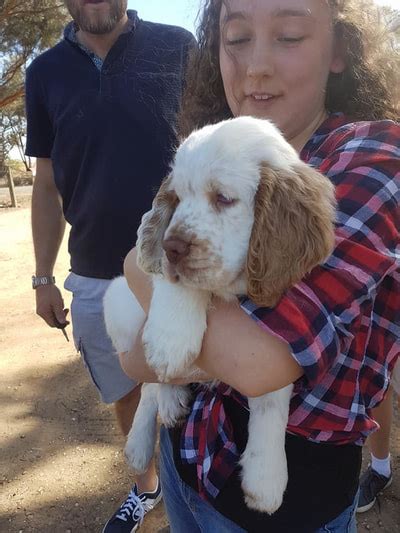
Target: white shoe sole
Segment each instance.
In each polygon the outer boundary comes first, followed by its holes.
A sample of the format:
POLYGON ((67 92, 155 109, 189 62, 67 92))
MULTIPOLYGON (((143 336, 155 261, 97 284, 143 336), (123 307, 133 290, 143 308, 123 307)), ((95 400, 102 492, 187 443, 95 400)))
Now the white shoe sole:
MULTIPOLYGON (((358 514, 366 512, 372 508, 375 505, 377 498, 375 497, 372 502, 371 502, 367 504, 362 507, 358 507, 356 511, 357 513, 358 514)), ((381 490, 378 494, 380 494, 387 488, 392 484, 393 478, 394 477, 391 477, 388 482, 381 490)))

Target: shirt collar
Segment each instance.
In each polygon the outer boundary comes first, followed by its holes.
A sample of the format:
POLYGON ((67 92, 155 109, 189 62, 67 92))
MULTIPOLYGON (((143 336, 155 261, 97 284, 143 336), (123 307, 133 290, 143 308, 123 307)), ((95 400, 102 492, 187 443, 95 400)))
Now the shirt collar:
POLYGON ((313 134, 307 142, 303 148, 300 156, 303 161, 307 161, 309 157, 309 154, 315 152, 322 143, 331 132, 353 121, 342 112, 337 112, 329 115, 321 124, 313 134))

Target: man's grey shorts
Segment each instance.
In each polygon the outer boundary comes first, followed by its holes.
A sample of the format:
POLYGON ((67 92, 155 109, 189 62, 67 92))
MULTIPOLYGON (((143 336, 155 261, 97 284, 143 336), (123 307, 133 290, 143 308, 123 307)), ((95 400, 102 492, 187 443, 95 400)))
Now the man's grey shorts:
POLYGON ((64 284, 64 288, 72 293, 71 315, 74 341, 77 349, 80 353, 92 379, 100 394, 101 399, 106 403, 112 403, 122 398, 136 386, 135 382, 127 377, 120 365, 118 357, 105 328, 103 310, 103 296, 111 281, 109 280, 85 277, 70 273, 64 284))

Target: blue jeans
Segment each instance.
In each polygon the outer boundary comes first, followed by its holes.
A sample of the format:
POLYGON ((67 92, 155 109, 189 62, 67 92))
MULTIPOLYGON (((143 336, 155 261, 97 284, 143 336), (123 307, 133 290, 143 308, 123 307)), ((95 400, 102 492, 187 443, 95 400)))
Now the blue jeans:
MULTIPOLYGON (((162 426, 160 437, 160 476, 164 502, 169 520, 171 533, 221 533, 243 533, 246 531, 222 515, 206 502, 190 487, 182 481, 175 467, 171 440, 166 429, 162 426)), ((356 516, 358 493, 353 504, 332 521, 319 529, 314 533, 357 533, 356 516)))
POLYGON ((357 533, 356 512, 359 496, 358 492, 352 504, 346 509, 337 517, 322 527, 318 529, 315 533, 357 533))

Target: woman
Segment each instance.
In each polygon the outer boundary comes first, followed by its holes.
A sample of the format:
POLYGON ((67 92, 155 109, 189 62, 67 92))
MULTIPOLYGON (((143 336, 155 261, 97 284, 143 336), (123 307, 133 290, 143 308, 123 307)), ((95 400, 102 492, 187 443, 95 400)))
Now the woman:
MULTIPOLYGON (((207 0, 199 29, 199 52, 192 58, 180 122, 183 135, 194 128, 232 116, 249 115, 273 120, 306 162, 321 169, 336 185, 338 206, 336 250, 324 265, 313 270, 303 282, 286 293, 275 308, 256 308, 249 300, 240 304, 215 301, 197 365, 210 376, 224 383, 214 391, 198 385, 188 423, 182 428, 162 432, 160 469, 165 504, 173 533, 224 531, 279 532, 356 531, 355 517, 362 444, 376 426, 370 410, 383 399, 400 346, 395 324, 399 322, 400 298, 399 267, 400 127, 387 119, 396 119, 395 96, 398 56, 381 29, 371 2, 359 0, 207 0), (257 396, 295 382, 291 404, 286 445, 289 480, 282 507, 272 516, 250 511, 244 503, 237 460, 246 445, 248 415, 245 396, 257 396), (212 483, 213 495, 206 489, 212 483)), ((139 340, 131 352, 120 355, 124 369, 133 378, 148 382, 157 380, 145 363, 139 340)), ((127 280, 146 312, 151 297, 146 277, 136 268, 134 252, 130 253, 125 263, 127 280)))

